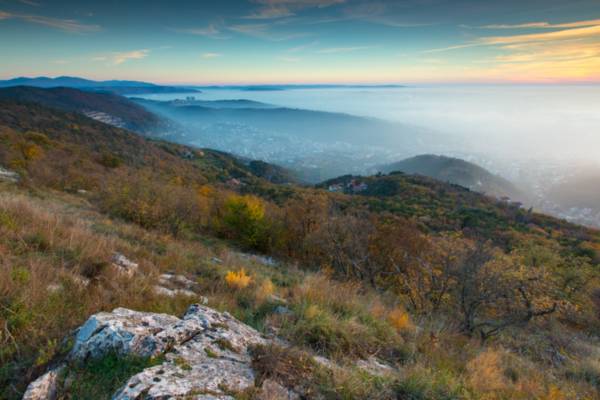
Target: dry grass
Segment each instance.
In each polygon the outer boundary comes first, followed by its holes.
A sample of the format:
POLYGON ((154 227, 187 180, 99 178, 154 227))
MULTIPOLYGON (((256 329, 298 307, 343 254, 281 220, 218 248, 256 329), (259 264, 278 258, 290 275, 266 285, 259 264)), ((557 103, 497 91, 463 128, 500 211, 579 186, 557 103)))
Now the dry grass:
POLYGON ((393 297, 372 290, 357 282, 338 282, 325 275, 266 265, 254 258, 233 250, 222 242, 202 237, 189 240, 109 219, 95 211, 82 197, 53 194, 51 198, 38 198, 5 191, 0 195, 0 386, 9 389, 0 398, 18 398, 26 382, 42 371, 46 364, 63 352, 62 338, 96 311, 122 307, 179 314, 194 300, 183 297, 171 298, 156 295, 152 290, 160 273, 175 272, 196 281, 201 294, 208 296, 211 306, 228 311, 259 329, 276 330, 298 347, 293 350, 269 349, 256 360, 261 379, 271 378, 324 399, 383 399, 390 398, 441 399, 477 398, 494 399, 546 399, 597 398, 599 375, 597 344, 582 336, 567 338, 559 331, 544 330, 549 337, 511 336, 499 338, 510 350, 497 346, 488 348, 458 333, 456 327, 439 316, 413 319, 393 297), (365 358, 372 355, 402 366, 388 378, 378 378, 352 367, 357 358, 365 358), (544 358, 529 359, 516 353, 518 349, 545 353, 551 344, 564 349, 579 361, 549 366, 544 358), (131 279, 118 275, 110 265, 113 252, 120 252, 140 264, 141 273, 131 279), (345 367, 328 372, 307 359, 314 352, 328 355, 345 367), (283 301, 290 310, 289 314, 274 314, 275 307, 283 301), (90 286, 84 287, 82 277, 90 279, 90 286))

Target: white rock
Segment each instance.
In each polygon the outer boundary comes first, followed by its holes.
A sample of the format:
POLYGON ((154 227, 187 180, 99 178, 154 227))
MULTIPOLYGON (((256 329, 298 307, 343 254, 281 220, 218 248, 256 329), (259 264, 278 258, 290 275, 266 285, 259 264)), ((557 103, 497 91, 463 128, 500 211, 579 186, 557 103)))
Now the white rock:
POLYGON ((23 400, 53 400, 57 398, 57 383, 59 375, 62 372, 63 366, 49 371, 37 379, 29 385, 23 397, 23 400))
POLYGON ((373 356, 366 359, 357 361, 356 366, 366 372, 372 375, 381 377, 389 374, 394 372, 394 368, 384 363, 373 356))
POLYGON ((0 167, 0 180, 4 180, 12 182, 17 182, 20 178, 18 173, 0 167))
MULTIPOLYGON (((154 291, 156 294, 163 295, 169 297, 174 297, 178 295, 183 295, 189 297, 194 297, 198 295, 194 292, 190 290, 186 289, 170 289, 166 287, 158 285, 154 285, 154 291)), ((204 303, 204 301, 201 302, 204 303)))
POLYGON ((262 389, 258 396, 258 400, 299 400, 300 398, 299 394, 295 392, 284 387, 277 382, 270 379, 266 379, 263 383, 261 387, 262 389))
POLYGON ((202 330, 187 340, 178 341, 166 355, 166 360, 163 364, 147 369, 131 378, 114 397, 115 400, 135 399, 143 394, 145 399, 157 399, 192 396, 209 395, 214 397, 190 397, 194 398, 228 399, 227 393, 231 391, 240 391, 254 385, 254 373, 251 367, 251 358, 248 351, 249 346, 255 344, 264 344, 265 341, 257 331, 238 321, 227 313, 220 313, 207 307, 192 305, 179 324, 184 331, 187 326, 201 326, 202 330))
POLYGON ((79 328, 75 339, 75 343, 69 357, 76 360, 84 360, 90 357, 95 358, 101 357, 111 351, 115 351, 121 354, 134 354, 142 356, 150 356, 159 354, 166 346, 160 342, 156 335, 181 320, 176 317, 164 314, 144 313, 117 307, 112 313, 98 313, 89 318, 85 324, 79 328))
POLYGON ((128 277, 132 277, 137 271, 139 266, 138 264, 130 260, 121 253, 114 253, 112 261, 113 261, 112 266, 116 269, 118 273, 124 275, 128 277))

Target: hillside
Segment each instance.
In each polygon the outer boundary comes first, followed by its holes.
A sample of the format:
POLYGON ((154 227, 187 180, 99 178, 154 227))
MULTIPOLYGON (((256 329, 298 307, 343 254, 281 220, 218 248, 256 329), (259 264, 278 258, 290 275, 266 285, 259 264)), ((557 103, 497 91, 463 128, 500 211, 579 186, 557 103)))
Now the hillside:
POLYGON ((142 107, 120 96, 107 93, 96 93, 83 91, 76 89, 62 87, 45 89, 23 86, 17 86, 8 88, 0 89, 0 99, 40 104, 53 108, 65 111, 74 111, 85 114, 101 121, 137 132, 150 135, 159 135, 169 129, 166 121, 151 113, 142 107))
POLYGON ((409 174, 417 174, 427 176, 442 181, 460 185, 475 191, 500 198, 503 197, 508 197, 514 200, 524 201, 526 196, 513 184, 507 180, 491 173, 485 169, 475 164, 461 159, 437 155, 431 155, 427 154, 417 156, 394 163, 383 166, 378 169, 382 172, 387 173, 399 171, 409 174))
POLYGON ((600 232, 532 212, 459 186, 425 177, 398 173, 368 177, 344 176, 312 188, 281 182, 277 168, 213 151, 149 139, 81 115, 33 104, 2 100, 0 104, 0 350, 0 398, 13 400, 22 396, 28 383, 47 371, 54 371, 59 398, 109 398, 118 391, 143 393, 152 399, 176 394, 160 392, 164 386, 183 396, 213 395, 263 399, 266 380, 308 399, 547 399, 596 398, 598 387, 598 293, 600 254, 600 232), (243 385, 213 384, 232 363, 244 376, 243 385), (133 346, 92 351, 101 341, 89 338, 132 338, 133 346), (70 334, 96 313, 89 324, 114 328, 81 330, 77 341, 70 334), (138 313, 121 309, 188 316, 149 315, 138 324, 138 313), (109 335, 120 330, 134 329, 136 335, 109 335), (152 352, 127 352, 145 344, 152 352), (136 377, 152 376, 138 388, 136 377), (189 304, 207 302, 211 309, 189 304), (117 323, 128 316, 134 318, 127 324, 117 323), (233 316, 253 329, 238 325, 233 316))

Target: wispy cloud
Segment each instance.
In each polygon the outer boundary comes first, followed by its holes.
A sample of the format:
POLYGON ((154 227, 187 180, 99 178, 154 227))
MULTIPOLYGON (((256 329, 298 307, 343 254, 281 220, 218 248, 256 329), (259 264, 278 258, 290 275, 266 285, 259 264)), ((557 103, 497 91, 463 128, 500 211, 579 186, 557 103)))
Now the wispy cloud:
POLYGON ((172 30, 176 32, 194 35, 203 36, 215 39, 227 39, 230 37, 223 33, 221 29, 215 24, 211 24, 205 27, 195 28, 174 29, 172 30))
POLYGON ((222 57, 222 55, 221 53, 207 52, 208 53, 203 53, 201 56, 201 58, 206 59, 210 59, 222 57))
POLYGON ((27 5, 36 7, 40 6, 40 3, 30 0, 19 0, 20 3, 27 5))
POLYGON ((319 54, 329 54, 346 53, 364 50, 374 48, 371 46, 355 46, 353 47, 339 47, 327 48, 321 49, 316 52, 319 54))
POLYGON ((267 23, 259 23, 255 24, 238 24, 229 26, 228 29, 237 33, 272 41, 284 41, 309 36, 309 33, 285 33, 275 32, 272 30, 273 24, 267 23))
POLYGON ((139 50, 135 50, 124 52, 114 52, 104 55, 97 56, 91 59, 100 62, 102 61, 107 62, 111 65, 120 65, 128 61, 133 60, 137 60, 145 58, 149 55, 150 51, 149 49, 141 49, 139 50))
MULTIPOLYGON (((541 28, 543 24, 545 28, 551 28, 556 30, 534 33, 510 35, 486 36, 475 39, 469 42, 437 49, 426 50, 425 53, 431 53, 442 52, 473 47, 486 46, 518 45, 528 43, 552 43, 561 42, 566 40, 589 39, 600 39, 600 20, 588 20, 553 25, 546 23, 531 23, 516 25, 494 25, 501 28, 496 29, 509 29, 541 28)), ((491 27, 491 24, 486 27, 491 27)))
POLYGON ((296 57, 282 56, 284 57, 279 57, 279 60, 288 63, 296 63, 301 61, 301 58, 296 57))
POLYGON ((566 23, 553 24, 548 22, 534 22, 519 24, 496 24, 486 25, 477 27, 483 29, 546 29, 569 28, 586 27, 590 26, 600 25, 600 19, 596 19, 594 20, 589 20, 566 23))
POLYGON ((318 22, 325 23, 353 20, 364 21, 375 24, 398 28, 408 28, 428 26, 434 25, 429 22, 425 23, 406 20, 396 7, 403 7, 402 2, 367 1, 369 2, 356 2, 345 7, 341 16, 322 20, 318 22))
POLYGON ((77 33, 91 32, 100 30, 100 26, 93 24, 85 24, 73 19, 62 19, 38 15, 24 14, 4 12, 0 10, 0 19, 6 20, 7 19, 14 19, 45 26, 68 32, 77 33))
POLYGON ((308 43, 290 48, 286 50, 286 53, 296 53, 301 52, 312 47, 316 46, 319 42, 318 41, 314 41, 309 43, 308 43))
POLYGON ((244 17, 247 19, 272 19, 288 17, 296 15, 296 13, 304 9, 313 8, 323 8, 338 4, 345 3, 346 0, 254 0, 254 2, 260 5, 259 9, 255 12, 244 17))
POLYGON ((127 61, 132 60, 136 60, 146 58, 151 50, 145 49, 140 50, 135 50, 127 52, 121 52, 113 54, 113 62, 116 66, 122 64, 127 61))
POLYGON ((528 34, 507 36, 501 36, 483 37, 478 40, 481 44, 492 45, 531 42, 543 42, 556 41, 579 38, 600 37, 600 23, 597 25, 561 30, 549 32, 528 34))
POLYGON ((478 74, 491 79, 518 81, 548 81, 597 79, 600 68, 600 19, 554 24, 543 22, 534 22, 522 24, 488 25, 477 28, 507 30, 514 30, 515 34, 478 37, 468 42, 440 49, 429 50, 425 53, 441 52, 474 47, 485 47, 496 52, 495 56, 473 61, 474 65, 482 64, 486 67, 473 72, 474 76, 478 74), (532 30, 533 32, 523 34, 522 30, 532 30))

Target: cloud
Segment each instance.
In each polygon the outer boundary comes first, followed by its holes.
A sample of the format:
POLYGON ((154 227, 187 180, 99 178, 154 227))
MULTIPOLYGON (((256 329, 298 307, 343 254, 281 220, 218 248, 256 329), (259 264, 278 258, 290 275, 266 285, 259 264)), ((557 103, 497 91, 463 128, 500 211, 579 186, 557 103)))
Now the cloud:
POLYGON ((230 37, 224 35, 220 28, 213 24, 211 24, 206 27, 200 28, 172 29, 176 32, 194 35, 209 37, 215 39, 226 39, 230 37))
POLYGON ((509 25, 488 25, 481 28, 492 29, 534 30, 534 33, 488 36, 479 37, 469 42, 426 52, 437 52, 474 47, 485 47, 496 52, 494 56, 481 60, 475 60, 473 65, 484 64, 485 68, 473 70, 473 76, 479 75, 483 78, 495 80, 522 81, 541 81, 545 82, 597 80, 600 76, 600 20, 586 20, 566 23, 554 24, 543 22, 509 25))
MULTIPOLYGON (((510 35, 488 36, 481 37, 469 42, 437 49, 426 50, 425 53, 429 53, 442 52, 466 48, 484 46, 492 46, 515 45, 540 42, 553 43, 569 40, 588 39, 600 39, 600 20, 588 20, 547 26, 558 30, 547 32, 510 35)), ((520 25, 495 25, 498 26, 510 26, 514 29, 521 29, 525 26, 532 27, 547 23, 529 23, 520 25)))
POLYGON ((295 57, 291 57, 286 56, 282 57, 279 57, 279 60, 284 62, 291 63, 296 63, 301 61, 301 58, 295 57))
POLYGON ((205 59, 211 59, 215 58, 222 57, 222 54, 218 53, 216 53, 212 52, 202 53, 201 57, 205 59))
POLYGON ((345 3, 346 0, 255 0, 253 1, 261 6, 256 13, 245 16, 246 19, 274 19, 288 17, 296 15, 296 13, 302 10, 312 8, 323 8, 339 4, 345 3))
POLYGON ((551 41, 557 41, 570 39, 596 37, 600 37, 600 23, 597 25, 575 28, 549 32, 529 34, 506 36, 483 37, 478 40, 481 44, 492 45, 530 42, 551 41))
POLYGON ((309 43, 293 47, 286 50, 286 53, 295 53, 303 51, 316 45, 320 42, 316 41, 314 41, 309 43))
POLYGON ((40 3, 30 0, 19 0, 20 3, 27 5, 36 7, 40 6, 40 3))
POLYGON ((150 51, 146 49, 139 50, 135 50, 127 52, 115 53, 113 56, 113 62, 115 65, 119 65, 129 60, 133 60, 142 59, 147 57, 150 51))
POLYGON ((486 25, 477 27, 483 29, 544 29, 569 28, 586 27, 590 26, 600 25, 600 18, 595 20, 590 20, 580 21, 569 23, 552 24, 547 22, 535 22, 520 24, 498 24, 486 25))
POLYGON ((284 41, 309 36, 307 33, 278 33, 271 30, 273 24, 265 23, 259 23, 255 24, 241 24, 228 26, 228 29, 234 32, 254 37, 272 41, 284 41))
POLYGON ((401 17, 396 7, 403 7, 401 2, 394 3, 390 2, 386 3, 381 1, 371 1, 367 2, 361 2, 350 5, 344 8, 342 17, 332 18, 319 21, 320 23, 324 23, 354 20, 365 21, 370 23, 399 28, 406 28, 428 26, 434 25, 430 23, 422 23, 413 21, 408 22, 401 17))
POLYGON ((37 15, 9 13, 0 10, 0 20, 13 19, 24 21, 30 23, 46 26, 52 28, 58 29, 63 31, 76 33, 91 32, 100 30, 100 25, 85 24, 76 20, 68 19, 61 19, 37 15))
POLYGON ((370 46, 357 46, 353 47, 338 47, 328 48, 322 49, 317 51, 317 53, 322 54, 327 54, 346 53, 353 52, 373 48, 370 46))
POLYGON ((92 58, 93 61, 106 61, 112 65, 120 65, 130 60, 137 60, 145 58, 150 54, 150 50, 146 49, 141 49, 139 50, 135 50, 124 52, 114 52, 106 55, 102 55, 92 58))

